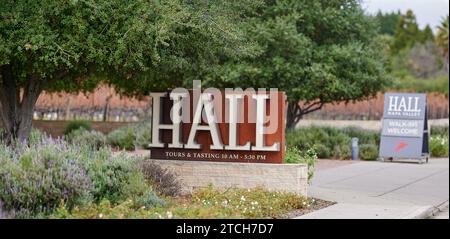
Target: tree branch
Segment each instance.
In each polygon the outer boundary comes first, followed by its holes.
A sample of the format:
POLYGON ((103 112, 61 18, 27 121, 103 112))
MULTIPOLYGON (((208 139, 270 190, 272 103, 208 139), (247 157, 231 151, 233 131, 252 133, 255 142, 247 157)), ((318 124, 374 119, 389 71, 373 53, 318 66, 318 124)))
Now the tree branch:
POLYGON ((318 101, 316 102, 315 102, 311 104, 305 108, 301 110, 301 114, 303 115, 319 110, 323 107, 324 103, 319 101, 318 101))

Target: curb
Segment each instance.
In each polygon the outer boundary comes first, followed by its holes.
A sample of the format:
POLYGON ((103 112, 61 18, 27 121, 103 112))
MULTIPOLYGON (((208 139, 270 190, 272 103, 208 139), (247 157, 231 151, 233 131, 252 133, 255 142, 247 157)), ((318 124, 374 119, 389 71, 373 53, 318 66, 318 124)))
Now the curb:
POLYGON ((432 206, 428 208, 412 218, 413 219, 428 219, 433 216, 437 215, 438 213, 443 211, 445 208, 449 207, 449 202, 448 200, 436 206, 432 206))

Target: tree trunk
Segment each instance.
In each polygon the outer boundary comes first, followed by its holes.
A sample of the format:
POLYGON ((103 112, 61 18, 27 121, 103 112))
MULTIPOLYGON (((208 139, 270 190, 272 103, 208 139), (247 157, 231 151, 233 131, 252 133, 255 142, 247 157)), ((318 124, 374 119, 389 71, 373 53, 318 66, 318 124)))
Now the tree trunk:
POLYGON ((300 105, 298 102, 288 102, 288 105, 286 115, 286 128, 289 129, 294 129, 298 123, 303 117, 305 115, 312 112, 319 110, 323 107, 324 103, 319 100, 314 102, 308 102, 310 103, 300 105))
POLYGON ((110 99, 112 98, 112 94, 108 95, 105 101, 104 109, 103 110, 103 122, 106 122, 108 120, 109 110, 110 99))
POLYGON ((288 105, 287 109, 286 124, 286 128, 289 129, 294 129, 297 124, 300 120, 302 116, 300 113, 301 112, 300 107, 298 104, 298 103, 293 102, 289 102, 288 105))
POLYGON ((22 97, 21 96, 21 90, 13 76, 13 71, 11 65, 1 65, 2 84, 0 84, 0 114, 5 132, 3 137, 7 144, 11 144, 12 142, 17 141, 22 143, 27 141, 31 130, 33 114, 35 105, 38 98, 43 89, 43 83, 35 77, 30 77, 26 82, 23 88, 22 97))

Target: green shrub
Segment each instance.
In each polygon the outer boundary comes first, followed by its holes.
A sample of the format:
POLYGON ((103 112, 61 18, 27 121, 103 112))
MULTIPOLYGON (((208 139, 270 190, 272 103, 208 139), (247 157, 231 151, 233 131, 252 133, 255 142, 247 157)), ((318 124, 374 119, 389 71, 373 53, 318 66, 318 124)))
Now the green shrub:
POLYGON ((432 126, 430 129, 430 133, 431 137, 435 136, 448 137, 449 135, 449 126, 447 125, 445 125, 440 126, 432 126))
POLYGON ((405 76, 396 79, 393 88, 401 90, 405 90, 417 92, 439 92, 444 94, 448 96, 449 83, 448 76, 438 77, 440 78, 420 79, 409 76, 405 76))
POLYGON ((381 133, 379 131, 365 130, 361 128, 357 127, 347 127, 342 129, 342 132, 348 136, 350 138, 358 138, 359 145, 360 144, 367 144, 378 145, 380 141, 380 135, 381 133))
POLYGON ((46 138, 30 146, 19 144, 14 149, 5 145, 0 145, 0 196, 0 200, 6 210, 14 212, 16 216, 34 217, 49 215, 62 201, 68 210, 78 206, 82 206, 87 203, 96 203, 106 200, 114 204, 130 199, 134 201, 136 207, 147 206, 158 204, 157 196, 151 193, 151 189, 147 184, 140 166, 141 159, 137 157, 131 157, 125 154, 112 154, 109 148, 104 147, 97 150, 92 148, 89 142, 85 144, 69 144, 62 140, 54 140, 50 138, 46 138))
POLYGON ((309 182, 312 178, 314 174, 314 166, 318 158, 315 150, 314 147, 309 149, 305 151, 300 151, 298 148, 294 147, 288 147, 286 151, 284 162, 287 163, 303 163, 307 165, 308 167, 308 180, 309 182))
POLYGON ((449 139, 448 135, 446 136, 434 136, 430 137, 430 153, 432 157, 448 157, 449 155, 449 139))
POLYGON ((35 128, 32 128, 30 133, 29 140, 29 144, 31 145, 38 144, 49 137, 50 136, 46 133, 35 128))
POLYGON ((108 134, 107 139, 107 143, 112 147, 124 150, 134 150, 135 148, 135 132, 133 128, 129 127, 123 127, 115 130, 108 134))
POLYGON ((133 150, 137 147, 142 148, 147 148, 151 140, 151 125, 147 123, 138 123, 136 124, 132 124, 121 127, 111 132, 107 137, 107 143, 113 147, 124 150, 133 150))
POLYGON ((135 206, 147 208, 161 207, 165 207, 167 206, 167 202, 159 197, 155 192, 151 191, 147 191, 146 193, 141 196, 136 198, 135 205, 135 206))
POLYGON ((337 159, 350 159, 351 157, 351 146, 347 143, 345 144, 339 145, 335 145, 334 148, 333 153, 333 157, 337 159))
POLYGON ((117 203, 128 198, 135 198, 144 195, 147 191, 149 187, 145 182, 145 179, 139 165, 140 163, 140 158, 128 156, 124 153, 112 155, 111 151, 107 148, 102 148, 95 152, 95 156, 83 161, 87 175, 91 178, 93 186, 92 194, 93 196, 94 202, 99 202, 104 199, 106 199, 113 203, 117 203))
POLYGON ((80 129, 84 129, 88 131, 92 130, 91 129, 91 123, 85 120, 72 120, 74 121, 70 121, 65 125, 64 130, 64 135, 69 135, 72 131, 80 129))
POLYGON ((151 143, 151 137, 152 133, 151 128, 151 124, 147 123, 138 123, 133 126, 135 133, 135 146, 141 148, 147 149, 149 144, 151 143))
POLYGON ((329 127, 309 126, 311 127, 307 127, 289 131, 286 136, 286 140, 288 147, 295 147, 302 151, 306 150, 312 147, 314 147, 319 158, 324 158, 347 159, 351 158, 351 139, 355 137, 359 139, 359 144, 369 144, 378 147, 380 139, 380 133, 375 131, 364 130, 360 128, 356 127, 339 128, 329 127))
MULTIPOLYGON (((46 133, 35 128, 32 128, 30 132, 29 141, 28 141, 31 145, 39 142, 43 140, 44 139, 49 137, 46 133)), ((5 132, 4 129, 0 128, 0 144, 2 144, 2 137, 5 132)))
POLYGON ((332 152, 329 147, 325 146, 324 144, 318 143, 319 144, 315 144, 314 146, 317 153, 318 158, 330 158, 332 156, 332 152))
POLYGON ((163 168, 160 166, 154 163, 144 161, 142 164, 142 170, 146 179, 153 188, 161 194, 165 196, 178 196, 181 192, 181 183, 175 174, 174 174, 167 169, 163 168))
POLYGON ((374 145, 370 144, 363 144, 359 146, 359 154, 361 159, 364 160, 375 160, 377 159, 379 154, 378 151, 378 147, 374 145))
POLYGON ((2 201, 4 209, 8 211, 12 211, 18 217, 29 217, 51 213, 57 207, 62 200, 71 208, 75 205, 79 205, 89 200, 89 193, 92 187, 90 179, 86 175, 85 170, 77 159, 77 151, 69 149, 62 141, 57 141, 47 140, 29 147, 22 145, 17 145, 15 150, 6 146, 0 147, 0 182, 0 201, 2 201))
POLYGON ((105 146, 106 144, 106 138, 101 132, 95 131, 88 131, 82 128, 81 128, 71 132, 66 138, 69 142, 76 145, 85 144, 89 145, 95 149, 98 149, 105 146))

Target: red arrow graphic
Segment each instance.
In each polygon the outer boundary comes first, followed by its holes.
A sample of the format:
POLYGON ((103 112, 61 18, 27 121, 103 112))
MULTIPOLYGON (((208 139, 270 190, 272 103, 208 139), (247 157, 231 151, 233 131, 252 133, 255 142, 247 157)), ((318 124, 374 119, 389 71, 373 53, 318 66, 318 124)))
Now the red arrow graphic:
POLYGON ((399 142, 399 143, 394 149, 395 152, 398 152, 407 147, 408 145, 406 142, 402 141, 399 142))

